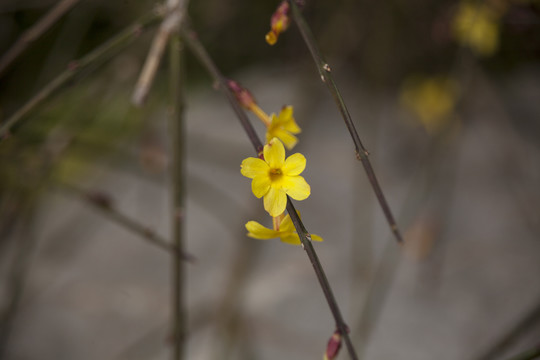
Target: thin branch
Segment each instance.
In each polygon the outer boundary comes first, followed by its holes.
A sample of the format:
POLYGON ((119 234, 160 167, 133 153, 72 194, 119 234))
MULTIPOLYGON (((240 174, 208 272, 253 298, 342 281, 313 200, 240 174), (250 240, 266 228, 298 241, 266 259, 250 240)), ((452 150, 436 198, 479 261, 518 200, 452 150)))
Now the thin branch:
POLYGON ((243 331, 246 327, 245 321, 246 316, 239 305, 242 301, 243 291, 252 273, 252 267, 256 264, 259 257, 261 248, 257 242, 253 241, 245 236, 245 230, 243 226, 239 228, 239 233, 235 234, 236 241, 233 260, 231 262, 224 285, 224 291, 220 301, 215 306, 217 319, 216 319, 219 342, 213 347, 214 351, 210 359, 230 359, 233 352, 233 346, 241 339, 241 348, 245 347, 249 340, 241 337, 243 331))
POLYGON ((139 236, 151 244, 174 255, 178 258, 184 261, 194 262, 196 260, 194 256, 184 252, 174 244, 172 244, 160 236, 148 227, 131 218, 114 208, 111 197, 103 193, 86 191, 70 184, 62 183, 60 188, 66 192, 77 197, 90 205, 101 213, 105 217, 139 236))
POLYGON ((263 145, 255 131, 243 109, 237 101, 235 96, 226 84, 226 80, 220 72, 200 42, 196 33, 188 27, 187 21, 185 21, 180 28, 180 32, 190 49, 209 73, 217 84, 225 94, 230 104, 240 121, 242 126, 247 134, 257 153, 258 154, 263 151, 263 145))
POLYGON ((515 356, 508 360, 532 360, 540 358, 540 345, 536 347, 528 350, 515 356))
POLYGON ((369 153, 364 147, 356 130, 351 117, 343 99, 333 79, 330 66, 324 59, 317 45, 313 35, 308 25, 304 19, 295 1, 289 0, 295 22, 315 62, 322 81, 325 83, 333 98, 349 131, 355 146, 356 155, 357 159, 361 161, 365 171, 381 207, 393 233, 398 243, 403 243, 403 239, 384 195, 376 177, 370 161, 368 157, 369 153))
POLYGON ((4 122, 0 125, 0 139, 7 135, 12 127, 14 126, 56 91, 60 88, 65 85, 83 70, 94 64, 109 58, 116 52, 127 45, 136 38, 145 30, 158 22, 163 16, 162 11, 153 11, 125 29, 109 40, 86 55, 78 60, 72 62, 67 69, 46 85, 34 96, 4 122))
MULTIPOLYGON (((186 136, 185 135, 184 115, 185 99, 184 91, 185 84, 184 71, 184 51, 179 34, 175 32, 170 38, 169 44, 170 58, 170 71, 171 113, 169 117, 169 128, 171 136, 172 150, 172 195, 172 235, 175 246, 180 250, 184 248, 184 242, 183 238, 184 230, 183 224, 185 204, 185 153, 184 149, 186 136)), ((185 272, 183 262, 174 258, 173 267, 173 295, 172 300, 173 304, 173 329, 174 343, 173 360, 183 359, 185 355, 186 323, 187 323, 184 309, 185 291, 185 272)), ((181 15, 179 10, 175 10, 177 18, 175 28, 179 23, 181 15)), ((162 28, 164 29, 168 20, 174 15, 170 15, 163 23, 162 28)))
POLYGON ((40 37, 66 13, 81 0, 63 0, 58 3, 32 27, 25 31, 4 55, 0 59, 0 76, 4 73, 9 66, 24 52, 29 45, 40 37))
POLYGON ((336 323, 337 328, 345 340, 346 347, 352 359, 358 360, 358 358, 349 336, 349 329, 344 321, 338 305, 324 271, 313 246, 311 241, 311 237, 301 221, 298 214, 295 209, 293 204, 289 197, 287 197, 287 211, 299 235, 302 245, 308 256, 314 269, 329 306, 336 323))
POLYGON ((136 85, 134 91, 132 98, 132 102, 137 106, 142 106, 146 99, 155 77, 159 65, 163 56, 167 44, 172 34, 179 25, 182 15, 179 6, 179 0, 168 0, 165 6, 167 15, 163 20, 159 29, 154 38, 150 49, 136 85))
MULTIPOLYGON (((24 211, 23 218, 20 224, 21 236, 17 239, 13 264, 9 271, 9 277, 4 286, 7 290, 6 305, 0 313, 0 358, 5 358, 9 347, 9 339, 15 325, 17 316, 20 312, 21 301, 25 287, 29 277, 33 259, 32 255, 36 246, 36 238, 34 220, 35 215, 33 208, 27 207, 24 211)), ((33 198, 32 194, 29 198, 33 198)))
POLYGON ((500 338, 486 351, 481 355, 475 358, 478 360, 489 360, 498 358, 501 353, 505 351, 517 340, 527 332, 534 326, 540 322, 540 301, 538 301, 532 309, 522 316, 512 328, 500 338))
MULTIPOLYGON (((295 210, 292 202, 288 198, 287 205, 287 210, 299 235, 304 249, 311 262, 335 321, 336 326, 345 340, 346 346, 350 356, 354 360, 358 359, 348 333, 348 328, 343 319, 334 295, 321 264, 311 243, 311 238, 295 210)), ((195 32, 188 27, 189 25, 184 23, 180 30, 187 45, 211 75, 225 93, 227 97, 252 143, 252 144, 258 155, 262 150, 262 144, 245 113, 227 85, 225 79, 211 59, 198 38, 195 32)))

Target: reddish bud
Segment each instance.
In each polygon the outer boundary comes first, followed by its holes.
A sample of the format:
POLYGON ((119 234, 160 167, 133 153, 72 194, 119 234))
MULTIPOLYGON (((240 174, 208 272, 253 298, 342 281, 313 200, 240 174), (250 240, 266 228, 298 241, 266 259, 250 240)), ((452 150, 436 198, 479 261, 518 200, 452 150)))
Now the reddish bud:
POLYGON ((341 348, 342 342, 342 336, 340 330, 336 330, 328 341, 326 350, 324 356, 324 360, 334 360, 337 356, 338 355, 341 348))
POLYGON ((249 91, 241 86, 236 82, 232 80, 227 80, 227 84, 229 88, 235 95, 238 101, 243 107, 247 109, 251 109, 256 103, 255 99, 249 91))

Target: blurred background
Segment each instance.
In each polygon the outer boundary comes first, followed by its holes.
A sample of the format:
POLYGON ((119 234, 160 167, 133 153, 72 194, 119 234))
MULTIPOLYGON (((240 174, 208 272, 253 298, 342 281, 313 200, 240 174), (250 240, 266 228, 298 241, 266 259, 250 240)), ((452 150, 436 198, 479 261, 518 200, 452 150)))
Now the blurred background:
MULTIPOLYGON (((310 198, 296 204, 309 231, 321 235, 326 241, 315 244, 361 359, 439 359, 444 360, 533 359, 520 354, 540 347, 540 3, 531 0, 437 1, 418 0, 377 2, 362 0, 307 1, 303 12, 324 54, 366 148, 384 192, 405 237, 405 246, 396 245, 361 165, 355 158, 353 143, 294 23, 272 47, 264 41, 277 1, 191 1, 188 12, 195 30, 222 72, 250 90, 266 113, 278 113, 282 106, 291 105, 302 132, 296 149, 309 160, 304 176, 313 189, 310 198)), ((171 357, 171 255, 145 240, 149 236, 171 241, 170 131, 167 122, 170 106, 168 55, 164 58, 144 107, 133 107, 130 99, 157 26, 138 33, 133 42, 100 62, 92 63, 28 114, 0 142, 0 359, 165 359, 171 357)), ((335 325, 303 248, 248 238, 243 224, 252 219, 271 227, 271 222, 239 170, 242 159, 253 155, 252 147, 224 97, 187 50, 185 242, 187 251, 197 259, 187 266, 188 359, 321 359, 335 325)), ((0 127, 60 73, 77 65, 76 61, 156 7, 156 1, 79 0, 0 73, 0 127)), ((1 0, 0 5, 0 59, 3 55, 60 1, 1 0)), ((256 117, 250 116, 262 138, 265 128, 256 117)))

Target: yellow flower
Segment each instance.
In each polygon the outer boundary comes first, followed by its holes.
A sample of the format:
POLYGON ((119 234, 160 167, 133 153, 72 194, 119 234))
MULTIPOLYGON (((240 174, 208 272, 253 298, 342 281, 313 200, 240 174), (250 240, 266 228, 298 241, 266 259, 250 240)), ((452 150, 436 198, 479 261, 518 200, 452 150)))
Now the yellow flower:
POLYGON ((402 90, 400 99, 402 104, 416 114, 424 126, 429 131, 439 130, 449 119, 454 109, 458 94, 458 87, 455 81, 446 77, 418 78, 420 77, 407 80, 404 85, 402 90))
MULTIPOLYGON (((277 238, 279 237, 282 242, 294 245, 300 245, 301 243, 299 236, 296 231, 289 215, 287 215, 281 220, 282 217, 278 217, 274 218, 274 229, 267 228, 255 221, 248 221, 245 226, 248 231, 248 236, 257 239, 263 240, 277 238)), ((321 237, 315 234, 311 234, 311 239, 314 241, 324 241, 321 237)))
POLYGON ((285 211, 287 200, 287 195, 296 200, 303 200, 310 196, 310 187, 303 177, 299 176, 305 168, 306 164, 306 159, 302 154, 296 153, 285 159, 285 150, 283 144, 276 138, 272 138, 263 150, 264 160, 251 157, 244 160, 241 165, 241 174, 252 179, 252 190, 254 195, 258 198, 264 197, 264 208, 271 216, 275 217, 281 214, 285 211))
POLYGON ((271 114, 271 121, 267 129, 266 138, 267 142, 276 137, 280 139, 284 144, 289 151, 295 146, 298 141, 297 137, 293 135, 301 132, 300 128, 295 121, 293 114, 293 106, 284 106, 278 116, 271 114))
POLYGON ((477 5, 467 2, 462 2, 459 7, 453 20, 453 32, 457 41, 463 45, 470 47, 473 51, 482 56, 487 56, 491 55, 497 50, 499 39, 499 26, 497 20, 497 14, 488 5, 482 4, 477 5))

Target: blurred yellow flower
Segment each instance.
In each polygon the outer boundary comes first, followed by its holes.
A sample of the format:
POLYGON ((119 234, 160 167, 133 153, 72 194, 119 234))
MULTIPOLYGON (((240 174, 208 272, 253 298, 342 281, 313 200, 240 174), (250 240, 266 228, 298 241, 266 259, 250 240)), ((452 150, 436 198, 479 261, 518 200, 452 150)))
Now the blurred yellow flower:
POLYGON ((252 179, 252 190, 254 195, 258 198, 264 197, 264 208, 271 216, 275 217, 281 214, 285 211, 287 200, 287 195, 296 200, 303 200, 310 196, 310 187, 303 177, 299 176, 305 168, 306 164, 306 159, 302 154, 296 153, 285 159, 285 150, 283 144, 277 138, 273 138, 265 145, 263 150, 264 160, 251 157, 244 160, 241 165, 241 174, 252 179))
POLYGON ((446 77, 417 78, 408 79, 404 85, 401 92, 400 100, 403 106, 414 112, 424 126, 429 131, 437 130, 446 123, 453 111, 458 97, 458 87, 456 82, 446 77))
POLYGON ((274 45, 276 43, 281 32, 285 31, 288 27, 290 22, 289 13, 290 7, 288 1, 282 1, 274 13, 271 18, 271 30, 266 34, 265 38, 266 42, 270 45, 274 45))
POLYGON ((288 150, 290 150, 298 143, 298 138, 293 135, 301 132, 300 128, 295 121, 293 114, 293 106, 284 106, 278 116, 271 114, 271 121, 268 125, 266 136, 267 142, 276 137, 280 139, 288 150))
POLYGON ((457 41, 461 44, 469 47, 477 54, 483 56, 490 56, 497 50, 499 39, 499 25, 497 21, 498 17, 495 11, 485 4, 475 4, 468 2, 461 2, 454 16, 452 26, 453 33, 457 41))
MULTIPOLYGON (((280 238, 281 241, 292 245, 302 245, 293 223, 289 215, 284 216, 282 215, 278 217, 275 217, 273 222, 274 224, 273 229, 267 228, 255 221, 248 221, 245 226, 248 231, 248 236, 257 239, 265 240, 267 239, 280 238)), ((321 237, 315 234, 311 234, 311 239, 314 241, 324 241, 321 237)))

